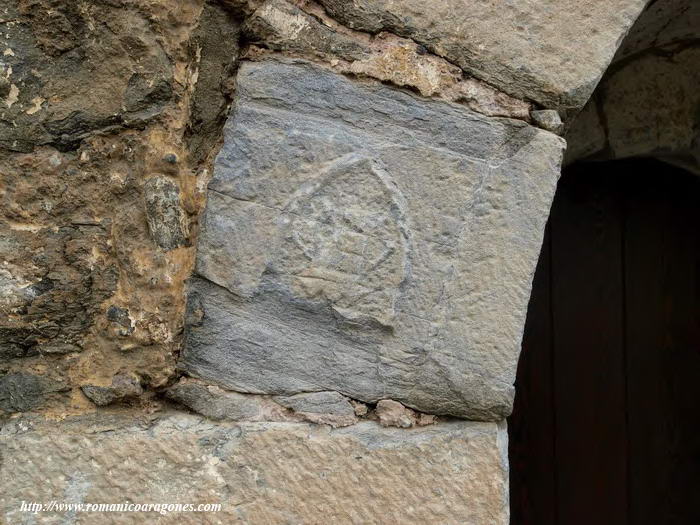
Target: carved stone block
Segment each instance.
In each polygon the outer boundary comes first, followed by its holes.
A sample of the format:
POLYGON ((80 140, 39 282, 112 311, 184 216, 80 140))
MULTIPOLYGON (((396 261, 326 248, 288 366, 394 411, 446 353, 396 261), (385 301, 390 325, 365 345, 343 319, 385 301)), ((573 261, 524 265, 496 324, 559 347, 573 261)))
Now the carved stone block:
POLYGON ((367 403, 390 397, 423 412, 499 420, 510 412, 513 381, 531 281, 561 161, 563 140, 518 120, 485 117, 457 105, 425 99, 380 84, 351 80, 304 61, 244 63, 239 72, 235 107, 226 126, 224 144, 216 163, 198 245, 197 275, 190 283, 186 347, 179 366, 189 373, 237 391, 278 395, 334 390, 367 403))

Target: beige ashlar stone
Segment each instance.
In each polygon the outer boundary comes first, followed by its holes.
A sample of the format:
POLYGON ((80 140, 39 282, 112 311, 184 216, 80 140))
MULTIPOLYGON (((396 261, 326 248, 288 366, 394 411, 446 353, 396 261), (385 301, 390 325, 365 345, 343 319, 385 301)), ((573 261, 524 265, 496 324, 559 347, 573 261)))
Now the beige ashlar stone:
POLYGON ((451 421, 413 429, 385 428, 370 421, 339 429, 316 425, 289 423, 213 423, 194 415, 170 414, 148 422, 135 423, 132 419, 108 416, 86 417, 62 422, 58 433, 55 423, 33 419, 15 419, 0 430, 2 497, 0 501, 0 521, 7 523, 65 523, 98 525, 110 523, 217 524, 239 523, 249 525, 300 523, 311 525, 440 523, 447 525, 504 525, 508 523, 506 432, 504 424, 451 421), (222 504, 221 512, 197 513, 48 512, 36 514, 21 512, 21 501, 72 503, 162 503, 222 504))

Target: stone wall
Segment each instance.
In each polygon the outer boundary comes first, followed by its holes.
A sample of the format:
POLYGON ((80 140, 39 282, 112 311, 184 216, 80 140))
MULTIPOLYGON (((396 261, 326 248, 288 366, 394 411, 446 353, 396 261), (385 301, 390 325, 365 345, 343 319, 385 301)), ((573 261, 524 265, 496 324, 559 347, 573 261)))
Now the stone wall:
POLYGON ((172 378, 182 330, 184 281, 190 273, 194 251, 193 240, 211 156, 215 151, 230 94, 229 80, 237 57, 239 23, 221 7, 193 2, 43 2, 25 0, 8 2, 0 11, 2 31, 0 139, 1 207, 0 328, 0 410, 12 412, 39 408, 61 415, 92 410, 80 387, 109 385, 114 376, 122 374, 150 391, 165 386, 172 378))
MULTIPOLYGON (((659 1, 648 9, 621 48, 620 42, 644 7, 646 0, 484 2, 241 0, 167 2, 163 0, 10 0, 0 10, 0 468, 3 481, 0 522, 143 523, 144 514, 21 513, 21 500, 93 503, 223 503, 221 513, 148 515, 156 523, 508 523, 506 419, 512 407, 514 379, 531 281, 569 133, 583 157, 610 150, 624 156, 628 132, 601 126, 599 104, 617 108, 630 83, 665 61, 658 52, 638 53, 641 45, 672 53, 680 89, 692 107, 695 51, 682 24, 655 29, 671 8, 659 1), (617 51, 604 88, 575 121, 617 51)), ((664 145, 686 159, 695 142, 681 133, 664 145)), ((652 83, 640 100, 655 93, 652 83)))

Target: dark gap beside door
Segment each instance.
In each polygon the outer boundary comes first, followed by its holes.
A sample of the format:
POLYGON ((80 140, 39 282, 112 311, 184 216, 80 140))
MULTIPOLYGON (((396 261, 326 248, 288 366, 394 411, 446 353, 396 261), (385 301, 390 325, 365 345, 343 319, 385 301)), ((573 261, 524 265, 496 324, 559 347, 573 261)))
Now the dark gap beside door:
POLYGON ((700 394, 700 178, 652 159, 574 165, 563 174, 557 191, 533 285, 518 372, 514 413, 509 420, 511 475, 511 522, 515 524, 557 525, 598 524, 700 524, 700 508, 694 501, 700 494, 700 435, 695 406, 700 394))

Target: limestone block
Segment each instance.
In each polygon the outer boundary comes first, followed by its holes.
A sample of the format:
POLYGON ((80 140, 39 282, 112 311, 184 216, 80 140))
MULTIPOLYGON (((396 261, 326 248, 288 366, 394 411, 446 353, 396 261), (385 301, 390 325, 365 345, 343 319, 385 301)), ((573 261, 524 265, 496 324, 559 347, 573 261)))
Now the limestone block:
POLYGON ((325 524, 411 524, 424 523, 491 525, 508 524, 507 469, 507 433, 503 424, 455 421, 414 429, 383 428, 371 421, 340 429, 296 423, 213 423, 196 416, 179 414, 141 423, 106 416, 65 421, 60 423, 21 419, 11 421, 0 430, 0 478, 2 482, 0 521, 19 525, 61 523, 100 525, 110 523, 208 524, 237 523, 252 525, 287 523, 325 524), (21 513, 21 501, 49 502, 54 500, 67 503, 222 503, 221 512, 199 513, 131 513, 113 512, 21 513))
POLYGON ((613 3, 594 0, 521 0, 514 2, 491 0, 475 2, 460 0, 429 2, 422 0, 400 0, 389 2, 381 0, 318 0, 334 18, 352 28, 374 33, 385 30, 413 39, 435 53, 448 59, 472 74, 512 95, 533 100, 550 109, 580 108, 586 102, 616 51, 620 41, 645 6, 647 0, 619 0, 613 3))
POLYGON ((243 64, 239 72, 235 108, 226 125, 224 144, 216 162, 198 244, 197 277, 190 282, 188 326, 180 367, 192 375, 240 392, 281 395, 332 390, 364 403, 390 398, 424 412, 498 421, 510 412, 517 358, 532 277, 561 162, 563 139, 518 120, 484 117, 461 106, 425 99, 375 83, 359 83, 307 62, 267 61, 243 64))

